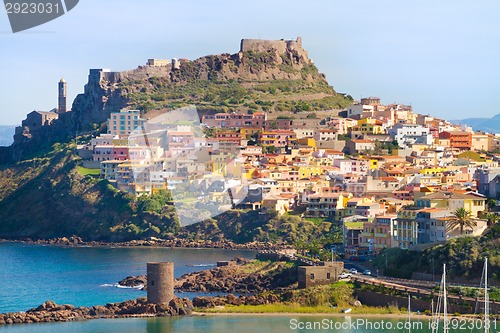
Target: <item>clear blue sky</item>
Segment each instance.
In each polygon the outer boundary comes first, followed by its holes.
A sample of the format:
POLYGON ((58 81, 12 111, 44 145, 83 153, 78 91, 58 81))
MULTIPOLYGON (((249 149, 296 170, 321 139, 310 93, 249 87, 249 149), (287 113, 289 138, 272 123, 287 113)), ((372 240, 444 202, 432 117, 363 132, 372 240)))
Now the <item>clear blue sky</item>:
POLYGON ((89 68, 132 69, 152 58, 183 57, 193 59, 204 55, 238 51, 240 38, 287 39, 302 36, 304 45, 320 70, 337 91, 349 93, 355 98, 372 95, 381 97, 383 103, 411 103, 415 111, 452 119, 474 116, 492 116, 500 112, 497 101, 500 90, 500 22, 497 17, 500 12, 500 1, 424 0, 283 1, 241 0, 184 1, 154 0, 81 0, 78 6, 63 17, 23 33, 11 34, 5 10, 0 9, 0 124, 18 124, 32 109, 48 110, 57 106, 57 82, 62 76, 67 80, 70 101, 83 90, 89 68))

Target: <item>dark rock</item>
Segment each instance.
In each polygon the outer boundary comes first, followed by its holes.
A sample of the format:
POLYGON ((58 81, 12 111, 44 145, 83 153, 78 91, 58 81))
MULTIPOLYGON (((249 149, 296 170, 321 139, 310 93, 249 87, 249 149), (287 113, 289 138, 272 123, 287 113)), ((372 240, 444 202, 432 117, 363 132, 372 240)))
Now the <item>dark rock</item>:
POLYGON ((214 307, 214 303, 212 298, 210 297, 195 297, 192 302, 193 306, 196 307, 204 308, 209 307, 214 307))
POLYGON ((227 294, 227 304, 234 305, 238 306, 243 304, 240 298, 238 298, 234 295, 233 294, 229 294, 228 296, 227 294))
POLYGON ((119 285, 130 287, 136 287, 141 285, 145 287, 143 288, 146 289, 147 283, 147 277, 145 276, 139 276, 135 277, 133 276, 129 276, 124 279, 118 282, 119 285))
POLYGON ((41 305, 34 309, 29 310, 29 312, 40 311, 47 310, 51 310, 56 309, 59 307, 55 302, 48 300, 41 305))
POLYGON ((89 312, 90 315, 100 317, 104 316, 108 316, 112 314, 112 312, 107 308, 103 306, 93 306, 89 312))
POLYGON ((186 298, 183 298, 184 307, 188 309, 193 309, 194 307, 192 302, 189 298, 185 297, 186 298))
POLYGON ((178 298, 174 298, 169 302, 169 306, 176 312, 178 313, 179 310, 184 308, 184 304, 182 300, 178 298))

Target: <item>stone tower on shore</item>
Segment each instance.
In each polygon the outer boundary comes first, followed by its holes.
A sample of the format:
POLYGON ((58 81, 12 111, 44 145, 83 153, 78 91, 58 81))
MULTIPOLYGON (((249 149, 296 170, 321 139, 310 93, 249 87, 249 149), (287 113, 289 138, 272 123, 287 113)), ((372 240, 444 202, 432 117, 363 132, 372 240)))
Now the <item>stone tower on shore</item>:
POLYGON ((148 303, 157 304, 168 304, 174 297, 174 262, 162 262, 160 263, 147 263, 147 295, 148 303))

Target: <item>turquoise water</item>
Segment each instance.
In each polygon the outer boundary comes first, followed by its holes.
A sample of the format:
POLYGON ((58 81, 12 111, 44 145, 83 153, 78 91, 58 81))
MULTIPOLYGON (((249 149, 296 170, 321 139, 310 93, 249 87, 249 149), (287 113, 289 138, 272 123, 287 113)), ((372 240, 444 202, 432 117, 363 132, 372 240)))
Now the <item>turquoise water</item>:
MULTIPOLYGON (((298 332, 302 333, 309 332, 337 332, 341 333, 354 332, 358 333, 379 332, 383 333, 394 332, 407 332, 409 331, 396 325, 404 325, 404 321, 381 319, 371 319, 367 321, 363 319, 354 317, 330 317, 289 315, 269 316, 256 315, 248 316, 218 316, 170 318, 130 319, 96 320, 84 322, 37 324, 4 327, 0 327, 0 333, 8 332, 13 333, 51 333, 55 332, 64 333, 161 333, 165 332, 194 333, 200 332, 207 333, 249 333, 264 332, 281 333, 298 332)), ((426 333, 431 332, 428 320, 413 321, 411 325, 422 325, 413 327, 411 332, 426 333)), ((458 329, 450 329, 449 333, 470 332, 482 332, 482 330, 458 329)))
MULTIPOLYGON (((112 285, 129 275, 140 275, 146 273, 146 262, 151 261, 174 261, 176 278, 188 272, 211 268, 219 260, 227 260, 238 256, 252 259, 255 255, 254 251, 237 251, 214 249, 178 249, 145 247, 141 248, 98 248, 82 247, 78 248, 34 245, 15 243, 0 243, 0 280, 2 285, 0 289, 0 313, 20 311, 24 311, 37 306, 48 300, 61 304, 72 304, 78 306, 103 305, 110 302, 118 302, 143 296, 146 292, 138 290, 118 288, 112 285)), ((178 296, 194 296, 187 292, 178 296)))

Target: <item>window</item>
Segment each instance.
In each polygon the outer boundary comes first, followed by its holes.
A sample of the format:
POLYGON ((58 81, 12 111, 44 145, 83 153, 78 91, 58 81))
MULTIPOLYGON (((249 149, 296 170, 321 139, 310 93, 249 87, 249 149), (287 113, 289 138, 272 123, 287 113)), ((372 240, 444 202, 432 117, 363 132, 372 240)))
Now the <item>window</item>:
POLYGON ((328 280, 331 279, 331 273, 327 273, 327 278, 328 280))
POLYGON ((310 276, 310 280, 314 280, 315 278, 315 277, 314 273, 311 273, 310 276))

